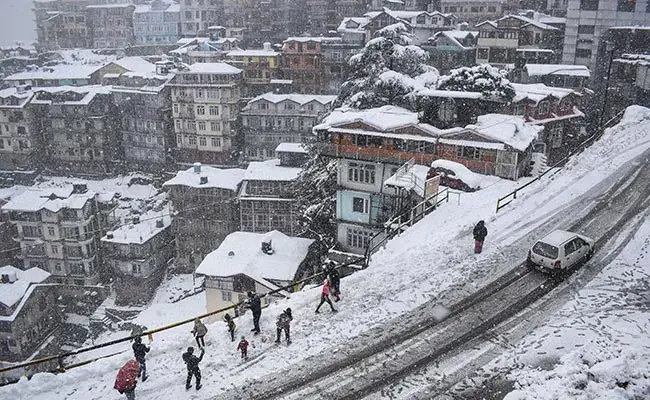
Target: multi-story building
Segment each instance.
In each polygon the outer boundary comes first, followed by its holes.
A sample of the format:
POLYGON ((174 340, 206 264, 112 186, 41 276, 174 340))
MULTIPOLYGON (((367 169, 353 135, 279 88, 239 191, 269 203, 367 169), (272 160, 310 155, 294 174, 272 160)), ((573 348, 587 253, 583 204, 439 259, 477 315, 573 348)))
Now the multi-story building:
POLYGON ((30 103, 34 95, 33 91, 27 90, 23 86, 4 89, 0 91, 0 168, 5 171, 12 170, 34 168, 39 168, 43 166, 43 152, 44 146, 40 132, 38 120, 30 103))
POLYGON ((551 87, 567 88, 579 91, 584 92, 587 86, 591 73, 587 67, 582 65, 541 64, 525 64, 522 66, 517 66, 509 72, 508 78, 511 82, 528 84, 541 83, 551 87))
POLYGON ((174 124, 174 131, 176 135, 176 160, 183 162, 193 162, 197 161, 215 164, 226 164, 231 162, 231 152, 238 132, 239 104, 243 75, 243 70, 224 63, 194 63, 186 70, 179 71, 170 83, 174 124))
POLYGON ((126 164, 134 169, 157 170, 171 162, 170 152, 175 146, 171 109, 170 88, 165 85, 174 77, 171 71, 171 63, 165 62, 159 62, 155 65, 150 63, 149 72, 141 71, 124 73, 110 79, 105 79, 107 84, 112 84, 113 101, 119 111, 120 123, 121 144, 126 164))
POLYGON ((322 42, 341 42, 341 38, 337 37, 290 37, 283 42, 281 68, 282 79, 292 80, 292 87, 295 92, 318 94, 323 92, 328 86, 326 79, 324 64, 324 55, 322 47, 322 42))
POLYGON ((623 54, 622 56, 613 60, 609 78, 608 81, 609 85, 607 93, 607 112, 608 116, 612 116, 622 111, 629 106, 634 104, 646 107, 650 106, 650 56, 646 54, 623 54))
POLYGON ((225 59, 228 52, 239 49, 239 39, 224 37, 197 37, 193 38, 182 38, 176 43, 180 46, 169 53, 181 59, 185 63, 189 64, 200 63, 210 63, 221 62, 225 59))
POLYGON ((126 48, 134 43, 133 16, 135 5, 128 3, 110 3, 106 4, 97 4, 87 6, 87 20, 93 48, 126 48))
POLYGON ((92 43, 92 38, 89 31, 88 25, 87 6, 94 3, 90 0, 35 0, 34 7, 39 47, 44 50, 50 50, 72 48, 89 48, 92 43))
POLYGON ((193 37, 207 34, 209 26, 223 25, 222 21, 224 18, 224 0, 182 0, 180 4, 181 32, 184 37, 193 37))
POLYGON ((239 0, 223 0, 224 13, 223 16, 222 23, 225 27, 242 29, 246 26, 247 12, 247 2, 239 0))
POLYGON ((140 304, 147 303, 153 296, 163 278, 169 262, 173 256, 174 250, 173 238, 171 232, 171 218, 167 209, 163 209, 159 212, 151 212, 137 216, 133 216, 125 221, 125 225, 107 233, 101 240, 103 249, 105 270, 110 270, 114 281, 113 288, 116 294, 116 304, 140 304))
POLYGON ((239 211, 237 207, 237 193, 245 172, 241 169, 220 169, 202 165, 197 163, 190 169, 178 172, 175 177, 164 183, 164 187, 169 188, 170 198, 175 214, 172 224, 172 230, 176 246, 175 266, 185 271, 193 272, 206 255, 217 248, 226 236, 239 229, 239 211))
POLYGON ((270 43, 265 43, 264 49, 235 50, 226 54, 226 59, 228 63, 237 67, 244 71, 244 82, 242 98, 249 99, 262 94, 270 89, 271 80, 277 78, 279 69, 280 53, 272 50, 270 43))
POLYGON ((251 162, 246 171, 239 193, 241 231, 262 233, 277 230, 288 235, 294 235, 298 233, 297 210, 297 200, 293 188, 294 183, 302 169, 290 160, 296 157, 300 159, 304 158, 304 154, 290 152, 281 158, 258 162, 251 162), (284 164, 282 160, 289 163, 284 164))
POLYGON ((47 337, 60 326, 61 314, 57 302, 59 294, 57 285, 51 283, 51 274, 39 268, 32 268, 23 270, 7 265, 0 268, 0 358, 4 361, 16 361, 28 358, 38 349, 47 337))
POLYGON ((568 4, 568 0, 547 0, 546 8, 546 12, 553 16, 558 17, 566 17, 567 13, 568 4))
MULTIPOLYGON (((227 236, 219 248, 207 255, 196 270, 196 274, 205 277, 206 307, 210 310, 218 310, 247 300, 247 291, 263 294, 273 291, 277 292, 263 297, 262 305, 266 306, 272 302, 274 298, 286 298, 291 290, 277 290, 305 277, 313 270, 319 261, 315 240, 288 236, 276 230, 265 234, 245 232, 235 232, 227 236), (270 248, 263 247, 266 242, 270 248)), ((210 317, 213 322, 221 319, 222 315, 218 314, 210 317)))
POLYGON ((316 123, 330 108, 331 103, 335 100, 336 96, 291 94, 281 94, 267 93, 251 100, 241 111, 242 121, 242 130, 244 134, 244 151, 247 159, 256 161, 276 158, 275 149, 281 142, 292 142, 296 143, 305 142, 312 136, 311 132, 316 123))
POLYGON ((439 4, 439 9, 444 13, 449 13, 453 14, 461 21, 475 23, 479 21, 496 19, 504 15, 506 11, 510 10, 507 0, 490 0, 486 1, 480 0, 440 0, 439 4))
POLYGON ((566 32, 562 57, 562 64, 579 64, 588 66, 591 70, 596 72, 596 77, 600 76, 597 69, 600 63, 597 58, 598 50, 603 43, 608 27, 621 26, 629 27, 650 25, 650 3, 644 2, 617 0, 568 0, 566 23, 566 32))
POLYGON ((10 222, 16 226, 17 236, 13 239, 20 245, 21 251, 18 257, 22 262, 25 269, 36 267, 48 271, 56 282, 79 285, 93 285, 99 282, 101 269, 100 238, 114 226, 117 203, 112 193, 104 194, 88 191, 85 185, 69 185, 50 189, 31 189, 13 198, 2 207, 2 211, 8 213, 10 222))
POLYGON ((81 86, 99 84, 102 76, 103 69, 105 65, 57 65, 49 67, 42 67, 37 69, 20 72, 10 75, 4 79, 4 83, 8 86, 26 86, 39 87, 62 86, 81 86))
POLYGON ((428 196, 425 183, 431 162, 437 159, 445 159, 460 163, 475 172, 495 175, 510 179, 518 179, 528 167, 533 142, 541 129, 526 123, 522 117, 492 114, 478 117, 477 123, 471 126, 442 130, 420 122, 418 114, 395 106, 385 106, 380 108, 360 111, 352 110, 335 110, 320 124, 313 128, 318 137, 321 154, 337 159, 337 200, 336 204, 338 246, 343 250, 355 253, 363 253, 373 235, 384 229, 384 222, 428 196), (407 192, 385 184, 406 162, 423 167, 408 169, 413 171, 412 184, 407 192))
POLYGON ((245 20, 246 26, 244 41, 247 48, 261 46, 264 42, 278 43, 290 36, 296 35, 304 33, 307 22, 308 14, 305 13, 305 8, 304 1, 298 0, 246 0, 246 16, 245 20))
POLYGON ((323 90, 324 93, 333 94, 337 94, 348 76, 349 66, 348 61, 351 56, 360 52, 364 45, 353 36, 343 34, 340 41, 325 41, 320 44, 323 52, 323 66, 325 74, 326 86, 323 90))
POLYGON ((309 17, 307 23, 307 31, 314 35, 327 34, 328 32, 336 30, 343 18, 358 15, 363 15, 366 11, 366 0, 306 0, 306 13, 309 17))
POLYGON ((413 35, 414 44, 424 43, 437 32, 456 28, 456 16, 450 13, 444 14, 438 11, 429 12, 425 11, 399 11, 387 9, 380 11, 374 11, 366 13, 365 17, 369 19, 369 23, 365 27, 369 33, 368 37, 372 37, 377 31, 391 25, 401 22, 410 30, 413 35))
POLYGON ((550 64, 559 61, 563 36, 561 30, 550 25, 519 15, 509 15, 494 21, 485 21, 475 25, 479 32, 477 44, 476 63, 482 64, 487 63, 494 65, 504 66, 508 64, 514 64, 520 60, 530 63, 550 64))
POLYGON ((476 54, 476 45, 479 33, 478 31, 447 30, 445 31, 436 32, 427 42, 419 45, 429 53, 429 63, 438 69, 441 73, 445 73, 452 69, 475 64, 476 54))
POLYGON ((135 44, 141 45, 164 44, 172 44, 177 42, 181 37, 180 7, 179 3, 162 0, 154 0, 149 4, 139 5, 134 9, 133 18, 133 28, 135 39, 135 44))
POLYGON ((122 158, 120 139, 116 133, 119 129, 118 114, 112 101, 111 88, 104 86, 84 86, 80 87, 63 87, 39 88, 32 99, 32 103, 40 119, 43 139, 47 144, 45 154, 48 161, 47 168, 88 173, 114 171, 122 158))

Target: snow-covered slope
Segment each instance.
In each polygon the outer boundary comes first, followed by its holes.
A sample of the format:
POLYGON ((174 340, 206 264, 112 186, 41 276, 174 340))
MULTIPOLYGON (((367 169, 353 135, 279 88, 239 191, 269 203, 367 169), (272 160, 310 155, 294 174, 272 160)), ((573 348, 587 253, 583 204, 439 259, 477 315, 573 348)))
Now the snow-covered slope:
MULTIPOLYGON (((233 386, 245 385, 248 380, 288 367, 308 357, 327 352, 345 351, 350 342, 361 346, 371 329, 383 329, 389 321, 428 301, 449 305, 525 258, 526 249, 531 242, 556 227, 567 227, 605 190, 615 182, 617 174, 630 166, 629 161, 650 147, 650 110, 637 107, 630 109, 619 127, 609 130, 601 140, 571 161, 562 171, 529 187, 508 207, 495 216, 496 199, 516 187, 518 183, 488 178, 479 192, 459 194, 423 220, 392 241, 375 255, 369 268, 342 280, 342 301, 335 304, 340 312, 331 315, 326 309, 316 316, 313 312, 319 297, 319 288, 307 289, 263 311, 261 323, 263 334, 251 339, 255 346, 249 355, 257 359, 241 365, 234 343, 230 342, 224 323, 208 325, 207 350, 203 363, 204 387, 191 398, 213 398, 233 386), (291 347, 273 345, 276 316, 286 307, 294 309, 291 347), (484 219, 490 232, 482 255, 473 255, 471 230, 478 219, 484 219)), ((0 389, 0 397, 14 399, 116 399, 120 397, 112 388, 116 372, 131 356, 128 352, 58 375, 43 374, 0 389)), ((147 363, 151 378, 137 387, 138 399, 186 398, 184 384, 185 370, 180 355, 186 347, 193 344, 189 325, 155 335, 147 363)), ((151 328, 179 317, 188 318, 206 311, 200 298, 195 296, 174 304, 157 303, 141 315, 141 321, 151 328)), ((252 327, 250 314, 238 319, 238 335, 247 335, 252 327)), ((128 345, 115 346, 128 351, 128 345)))

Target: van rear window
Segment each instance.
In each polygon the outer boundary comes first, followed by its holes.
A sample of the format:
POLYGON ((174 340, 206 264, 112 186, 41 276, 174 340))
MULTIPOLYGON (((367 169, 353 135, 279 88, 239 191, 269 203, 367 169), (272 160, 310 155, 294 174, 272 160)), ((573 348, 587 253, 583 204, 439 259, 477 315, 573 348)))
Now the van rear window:
POLYGON ((558 247, 542 242, 537 242, 532 249, 533 252, 539 255, 547 258, 556 259, 558 256, 558 247))

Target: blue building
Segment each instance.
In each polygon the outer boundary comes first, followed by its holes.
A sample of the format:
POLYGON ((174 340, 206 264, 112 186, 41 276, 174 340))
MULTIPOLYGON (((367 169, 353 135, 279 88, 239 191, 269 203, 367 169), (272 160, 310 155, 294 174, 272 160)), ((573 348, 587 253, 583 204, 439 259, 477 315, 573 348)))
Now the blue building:
POLYGON ((137 6, 133 15, 133 23, 135 39, 135 44, 140 45, 171 44, 178 42, 180 36, 180 4, 169 0, 155 0, 151 3, 137 6))

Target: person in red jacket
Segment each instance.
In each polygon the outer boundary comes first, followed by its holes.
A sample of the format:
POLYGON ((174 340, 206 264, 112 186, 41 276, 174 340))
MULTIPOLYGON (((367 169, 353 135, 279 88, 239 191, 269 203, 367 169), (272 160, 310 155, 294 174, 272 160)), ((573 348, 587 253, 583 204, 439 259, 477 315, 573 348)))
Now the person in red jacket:
POLYGON ((139 362, 135 360, 131 360, 126 363, 119 371, 115 381, 114 388, 121 394, 125 394, 128 400, 135 400, 135 391, 138 375, 140 370, 140 366, 139 362))
POLYGON ((330 293, 330 285, 329 280, 326 280, 323 285, 323 287, 321 293, 321 300, 318 306, 315 311, 315 313, 319 313, 319 309, 324 303, 328 303, 331 308, 332 313, 333 312, 337 312, 338 311, 334 308, 332 303, 329 297, 330 293))
POLYGON ((245 338, 246 337, 242 336, 237 348, 237 350, 241 352, 241 358, 245 360, 248 360, 247 351, 249 343, 248 342, 245 338))

